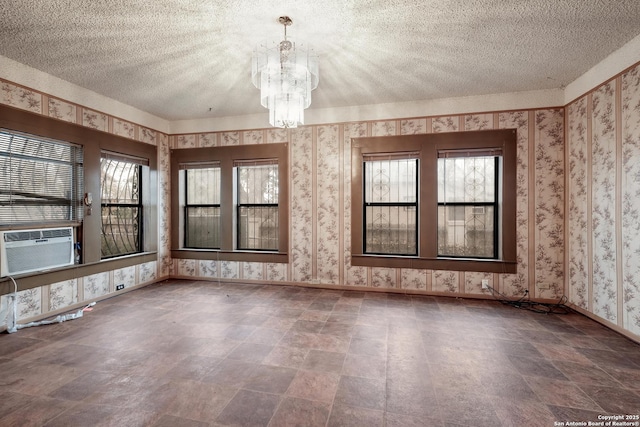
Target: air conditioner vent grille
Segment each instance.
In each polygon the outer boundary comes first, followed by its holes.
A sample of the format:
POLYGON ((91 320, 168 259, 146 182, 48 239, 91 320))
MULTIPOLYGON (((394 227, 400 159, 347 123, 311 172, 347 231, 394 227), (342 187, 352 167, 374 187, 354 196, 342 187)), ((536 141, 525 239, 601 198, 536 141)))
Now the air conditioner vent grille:
POLYGON ((4 232, 4 242, 14 242, 44 239, 64 237, 72 237, 72 228, 59 228, 57 229, 52 229, 32 230, 22 231, 4 232))

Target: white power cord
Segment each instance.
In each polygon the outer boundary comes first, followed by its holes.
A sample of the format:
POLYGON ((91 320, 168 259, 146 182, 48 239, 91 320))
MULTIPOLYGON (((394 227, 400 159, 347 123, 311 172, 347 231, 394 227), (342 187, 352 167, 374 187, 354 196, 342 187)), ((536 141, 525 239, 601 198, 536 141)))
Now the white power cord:
MULTIPOLYGON (((54 319, 32 322, 25 324, 17 324, 17 294, 18 290, 16 281, 10 276, 8 276, 12 281, 14 285, 14 293, 8 297, 12 299, 8 304, 7 310, 10 314, 7 318, 7 333, 15 333, 17 330, 35 326, 54 324, 83 317, 84 310, 95 305, 97 302, 93 302, 85 306, 81 309, 74 313, 70 313, 56 316, 54 319), (13 309, 11 314, 11 307, 13 309)), ((4 316, 0 312, 0 319, 4 316)))

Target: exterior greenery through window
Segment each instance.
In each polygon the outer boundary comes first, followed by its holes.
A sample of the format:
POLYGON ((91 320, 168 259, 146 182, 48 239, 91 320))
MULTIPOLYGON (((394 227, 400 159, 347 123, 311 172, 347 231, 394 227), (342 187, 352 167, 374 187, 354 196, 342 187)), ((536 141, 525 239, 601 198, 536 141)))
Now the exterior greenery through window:
POLYGON ((497 272, 513 273, 516 268, 515 224, 516 130, 489 130, 487 131, 447 133, 386 137, 356 138, 352 145, 352 265, 497 272))
POLYGON ((48 139, 18 132, 0 129, 0 224, 24 224, 78 221, 82 219, 83 171, 83 148, 77 145, 48 139))
POLYGON ((141 191, 142 187, 142 165, 140 160, 129 159, 107 153, 103 153, 101 160, 101 253, 102 259, 141 252, 143 207, 141 191))

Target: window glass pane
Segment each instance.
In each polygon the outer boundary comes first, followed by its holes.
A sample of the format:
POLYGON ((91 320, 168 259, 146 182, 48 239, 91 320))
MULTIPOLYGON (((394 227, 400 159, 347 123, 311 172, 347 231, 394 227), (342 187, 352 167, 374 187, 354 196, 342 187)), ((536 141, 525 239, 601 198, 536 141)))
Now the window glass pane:
POLYGON ((238 204, 278 204, 278 164, 268 164, 264 165, 238 166, 238 204))
POLYGON ((139 164, 111 158, 101 158, 101 165, 102 237, 102 258, 141 252, 141 240, 142 208, 140 194, 140 172, 142 168, 139 164))
POLYGON ((186 200, 188 205, 211 204, 220 205, 220 183, 221 169, 218 167, 209 168, 191 169, 186 170, 186 175, 187 189, 186 200))
POLYGON ((140 252, 140 231, 139 227, 140 221, 140 211, 138 207, 115 206, 102 205, 102 232, 101 243, 102 257, 104 258, 140 252))
POLYGON ((278 206, 253 206, 251 207, 239 207, 239 240, 238 245, 240 249, 278 250, 278 206))
POLYGON ((366 225, 365 236, 366 234, 365 252, 369 253, 392 254, 416 254, 416 207, 412 206, 367 206, 365 209, 366 225))
POLYGON ((462 203, 477 202, 494 202, 495 198, 495 157, 491 156, 483 157, 468 157, 438 158, 438 202, 443 203, 464 202, 462 203))
POLYGON ((495 230, 494 217, 494 206, 447 206, 439 205, 438 210, 438 255, 445 256, 477 257, 494 258, 494 234, 495 230))
POLYGON ((185 246, 192 248, 220 248, 220 207, 187 207, 185 216, 186 228, 186 235, 185 246))
POLYGON ((412 203, 416 202, 417 186, 417 172, 416 174, 417 163, 416 159, 395 159, 393 160, 378 160, 365 162, 365 203, 394 203, 401 202, 412 203))
POLYGON ((66 221, 82 219, 82 210, 81 201, 83 193, 82 182, 82 148, 78 146, 7 131, 0 131, 0 224, 10 224, 49 221, 66 221))
POLYGON ((138 164, 111 159, 102 158, 101 161, 101 195, 102 203, 138 204, 139 200, 139 170, 140 166, 138 164))

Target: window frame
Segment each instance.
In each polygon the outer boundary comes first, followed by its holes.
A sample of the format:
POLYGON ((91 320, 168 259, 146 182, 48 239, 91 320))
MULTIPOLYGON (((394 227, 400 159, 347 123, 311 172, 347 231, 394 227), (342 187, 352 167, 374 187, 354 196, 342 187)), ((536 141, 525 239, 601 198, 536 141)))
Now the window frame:
POLYGON ((267 144, 256 144, 214 147, 172 149, 171 154, 171 216, 178 222, 178 226, 173 227, 171 232, 172 250, 171 254, 173 258, 231 261, 289 263, 289 204, 288 187, 289 176, 288 143, 269 143, 267 144), (278 161, 278 249, 273 251, 236 249, 236 189, 234 169, 237 162, 261 161, 272 160, 278 161), (184 247, 184 186, 180 168, 190 164, 209 163, 219 163, 221 170, 221 228, 220 249, 197 249, 184 247))
POLYGON ((516 247, 516 199, 517 137, 515 129, 474 131, 395 136, 353 138, 351 153, 351 214, 351 265, 358 266, 400 268, 422 268, 426 269, 504 273, 515 273, 517 268, 516 247), (437 161, 439 152, 452 150, 501 150, 503 167, 500 183, 501 193, 501 207, 499 239, 499 259, 466 258, 438 256, 437 240, 438 208, 437 161), (419 153, 418 247, 418 256, 377 255, 364 253, 364 225, 362 208, 364 196, 363 178, 364 158, 378 154, 413 152, 419 153))

